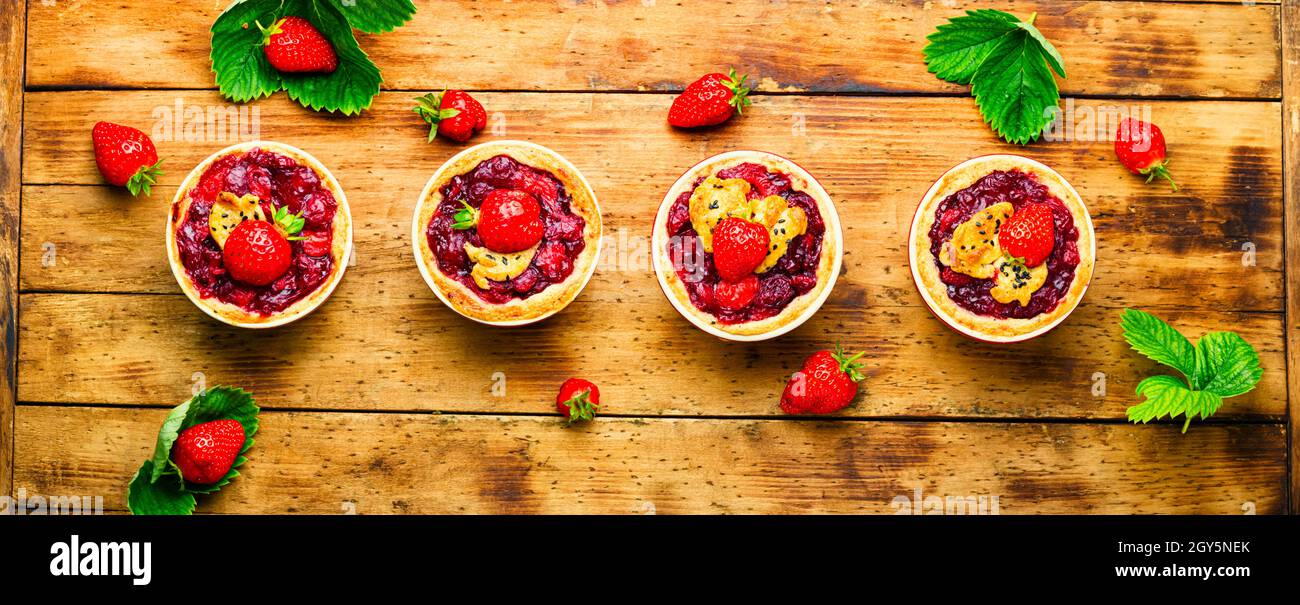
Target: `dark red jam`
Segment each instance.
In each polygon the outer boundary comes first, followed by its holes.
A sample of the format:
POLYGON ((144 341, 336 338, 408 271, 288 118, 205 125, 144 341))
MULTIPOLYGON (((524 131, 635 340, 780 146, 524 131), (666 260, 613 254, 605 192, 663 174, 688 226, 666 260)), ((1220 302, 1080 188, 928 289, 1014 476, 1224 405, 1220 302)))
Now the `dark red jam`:
POLYGON ((322 184, 316 172, 291 158, 255 147, 247 152, 222 156, 206 170, 191 193, 192 202, 175 235, 183 266, 200 294, 233 304, 247 311, 265 316, 281 311, 314 291, 331 275, 335 261, 332 257, 332 229, 337 203, 330 190, 322 184), (267 286, 253 286, 234 281, 223 266, 222 250, 209 233, 209 215, 220 192, 228 192, 238 196, 252 194, 260 198, 264 214, 269 218, 274 209, 286 205, 291 213, 301 213, 305 221, 301 241, 292 241, 293 256, 289 271, 267 286))
POLYGON ((677 274, 685 285, 692 303, 699 309, 716 317, 720 323, 729 325, 761 320, 777 315, 797 297, 815 289, 825 226, 815 201, 809 194, 793 189, 789 177, 783 173, 770 171, 758 164, 744 163, 718 172, 716 176, 722 179, 742 178, 751 184, 749 199, 757 199, 775 195, 784 198, 789 205, 801 208, 807 216, 807 228, 805 233, 791 240, 786 252, 774 267, 759 275, 759 289, 753 300, 743 309, 732 309, 721 306, 714 295, 715 287, 721 280, 714 265, 712 253, 704 253, 690 218, 689 201, 693 192, 707 177, 698 178, 690 190, 683 192, 670 208, 667 223, 669 257, 673 260, 677 274), (703 263, 693 262, 697 252, 703 255, 703 263))
POLYGON ((442 200, 426 230, 427 239, 441 272, 460 282, 488 303, 502 304, 514 299, 525 299, 567 279, 573 271, 575 261, 585 248, 584 231, 586 221, 571 210, 572 199, 562 183, 551 173, 521 163, 506 155, 499 155, 484 161, 467 173, 452 177, 441 189, 442 200), (462 201, 477 209, 489 193, 497 189, 519 190, 531 193, 539 202, 544 230, 544 235, 528 268, 515 277, 501 282, 489 281, 490 289, 479 288, 471 276, 473 265, 464 248, 466 242, 481 248, 481 238, 475 229, 457 230, 452 227, 455 213, 463 208, 462 201))
POLYGON ((929 233, 932 255, 951 299, 961 307, 977 314, 1003 319, 1008 318, 1029 319, 1056 308, 1069 290, 1079 263, 1078 232, 1069 209, 1032 175, 1017 170, 993 172, 965 189, 949 196, 940 202, 936 210, 936 220, 929 233), (1047 260, 1048 276, 1043 286, 1032 295, 1028 305, 1022 307, 1018 302, 1000 303, 989 294, 995 280, 973 278, 945 267, 938 259, 943 243, 950 240, 955 228, 985 208, 1004 201, 1011 203, 1017 212, 1029 203, 1044 203, 1053 211, 1055 234, 1054 248, 1047 260))

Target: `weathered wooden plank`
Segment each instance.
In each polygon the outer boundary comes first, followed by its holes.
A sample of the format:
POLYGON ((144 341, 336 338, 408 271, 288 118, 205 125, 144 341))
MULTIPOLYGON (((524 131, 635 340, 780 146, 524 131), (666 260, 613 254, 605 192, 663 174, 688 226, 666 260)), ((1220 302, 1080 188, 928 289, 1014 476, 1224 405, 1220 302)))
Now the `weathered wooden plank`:
POLYGON ((0 0, 0 361, 0 482, 0 494, 9 494, 12 486, 14 409, 17 384, 16 375, 20 239, 19 226, 21 211, 21 155, 25 38, 25 13, 22 0, 0 0))
MULTIPOLYGON (((1294 396, 1300 396, 1300 0, 1285 0, 1281 8, 1285 17, 1282 23, 1283 59, 1286 91, 1283 110, 1285 160, 1284 183, 1287 253, 1287 286, 1288 392, 1294 396)), ((1296 449, 1295 429, 1300 428, 1300 406, 1292 404, 1289 408, 1290 418, 1289 430, 1291 463, 1289 467, 1290 477, 1290 513, 1300 513, 1300 473, 1296 470, 1300 465, 1300 453, 1296 449)))
MULTIPOLYGON (((753 74, 761 90, 860 93, 959 92, 962 88, 944 83, 927 73, 921 53, 926 37, 938 24, 968 8, 988 7, 976 1, 829 3, 818 0, 728 3, 527 1, 488 3, 462 0, 421 7, 412 23, 394 33, 363 37, 362 44, 383 70, 387 88, 410 89, 645 90, 677 90, 702 73, 731 64, 753 74), (707 34, 685 24, 709 24, 707 34)), ((1281 87, 1278 32, 1279 10, 1276 5, 1039 0, 1002 7, 1024 16, 1038 12, 1037 24, 1066 56, 1070 79, 1061 83, 1066 94, 1137 96, 1279 98, 1281 87)), ((212 88, 213 80, 208 60, 209 27, 224 4, 194 7, 168 15, 168 27, 139 27, 139 16, 157 8, 144 0, 125 0, 109 3, 70 2, 30 4, 29 84, 39 87, 212 88)))
MULTIPOLYGON (((501 136, 537 140, 566 153, 588 176, 601 199, 615 256, 637 272, 649 274, 643 255, 630 254, 631 243, 643 242, 663 189, 695 160, 732 147, 769 149, 805 163, 836 197, 847 228, 849 277, 865 304, 917 304, 901 248, 917 200, 939 174, 963 158, 1016 149, 993 140, 968 100, 795 97, 765 98, 744 121, 706 135, 673 133, 660 121, 669 99, 660 95, 485 94, 489 107, 504 107, 501 136)), ((1272 103, 1162 102, 1146 106, 1165 126, 1185 188, 1179 195, 1145 183, 1120 168, 1107 141, 1042 144, 1021 151, 1055 165, 1077 185, 1091 206, 1100 235, 1100 271, 1089 297, 1110 305, 1172 306, 1197 305, 1237 311, 1281 311, 1282 305, 1280 105, 1272 103), (1255 245, 1255 266, 1242 268, 1243 245, 1255 245)), ((80 92, 31 94, 28 123, 26 181, 33 183, 98 184, 87 132, 97 116, 116 115, 119 119, 155 130, 169 171, 152 200, 131 200, 124 192, 95 187, 30 187, 25 220, 23 288, 42 290, 176 292, 159 247, 162 209, 189 167, 229 141, 165 140, 185 131, 167 119, 220 101, 208 92, 80 92)), ((424 290, 406 250, 410 211, 429 174, 459 146, 425 144, 422 122, 404 108, 410 99, 388 95, 377 112, 346 124, 308 114, 282 98, 256 104, 259 136, 300 144, 331 166, 354 201, 359 265, 347 278, 382 284, 416 295, 424 290)), ((1113 106, 1090 100, 1075 106, 1078 133, 1087 134, 1087 113, 1113 106)))
MULTIPOLYGON (((237 481, 200 505, 200 511, 226 513, 626 513, 893 513, 903 506, 898 497, 984 498, 989 512, 995 496, 999 513, 1186 513, 1199 514, 1282 513, 1285 509, 1285 437, 1282 425, 1205 425, 1179 435, 1178 427, 1071 424, 808 422, 663 419, 602 419, 587 428, 566 429, 554 418, 392 414, 264 413, 256 443, 237 481)), ((123 509, 126 484, 137 466, 149 456, 164 410, 44 407, 19 406, 16 486, 34 495, 103 495, 106 509, 123 509)))
MULTIPOLYGON (((561 315, 538 325, 510 330, 488 328, 459 318, 430 295, 409 295, 384 285, 363 286, 345 279, 334 298, 309 318, 271 332, 234 330, 205 317, 179 295, 22 294, 18 396, 21 401, 173 405, 186 398, 199 371, 207 384, 238 384, 258 393, 265 405, 278 408, 549 412, 559 381, 574 374, 598 381, 609 413, 644 415, 764 416, 781 414, 777 404, 785 379, 811 351, 842 341, 847 348, 868 350, 866 393, 846 415, 900 417, 1122 418, 1139 380, 1163 369, 1128 349, 1118 332, 1119 309, 1086 303, 1061 328, 1041 339, 1002 348, 963 339, 932 318, 923 307, 860 306, 853 289, 838 290, 820 314, 803 327, 775 342, 740 346, 721 342, 690 327, 654 289, 650 276, 630 278, 598 274, 582 297, 561 315)), ((1191 337, 1216 329, 1236 329, 1259 349, 1266 372, 1256 391, 1232 400, 1219 411, 1222 417, 1280 419, 1286 411, 1282 315, 1201 310, 1161 312, 1191 337)))

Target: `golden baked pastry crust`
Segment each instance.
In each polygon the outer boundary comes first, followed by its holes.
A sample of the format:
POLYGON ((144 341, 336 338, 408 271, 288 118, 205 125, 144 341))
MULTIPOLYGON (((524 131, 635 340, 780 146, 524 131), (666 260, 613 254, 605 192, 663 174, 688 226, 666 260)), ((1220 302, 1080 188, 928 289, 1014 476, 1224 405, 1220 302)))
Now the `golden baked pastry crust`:
POLYGON ((722 338, 734 340, 761 340, 778 336, 793 329, 811 317, 831 293, 842 264, 842 234, 837 213, 829 195, 810 173, 786 158, 765 152, 744 150, 724 153, 705 160, 682 175, 667 193, 656 217, 652 240, 654 267, 661 287, 676 309, 697 327, 722 338), (685 285, 674 269, 668 251, 667 221, 670 209, 679 196, 693 187, 696 180, 743 163, 759 164, 771 171, 788 175, 793 189, 808 194, 815 201, 825 226, 817 272, 817 285, 810 291, 793 299, 779 314, 765 319, 737 324, 722 324, 715 316, 700 309, 691 302, 685 285))
POLYGON ((1049 330, 1069 315, 1082 299, 1091 279, 1095 264, 1095 233, 1089 213, 1079 194, 1059 173, 1036 161, 1013 155, 991 155, 970 160, 954 168, 940 178, 921 201, 915 215, 909 238, 910 262, 914 279, 927 305, 943 321, 962 333, 974 338, 998 342, 1014 342, 1034 337, 1049 330), (947 286, 942 281, 930 250, 932 243, 928 233, 936 220, 936 213, 939 203, 950 195, 967 188, 990 173, 1015 169, 1033 175, 1069 208, 1079 234, 1078 245, 1080 261, 1069 289, 1055 308, 1032 318, 1024 319, 1010 318, 1002 319, 976 314, 957 305, 947 294, 947 286))
POLYGON ((424 278, 439 299, 461 315, 480 322, 496 325, 520 325, 541 320, 560 311, 577 298, 592 276, 599 258, 603 232, 600 210, 594 192, 579 171, 567 160, 554 151, 540 145, 523 141, 492 141, 466 149, 444 163, 429 180, 416 205, 412 228, 414 255, 424 278), (462 283, 444 274, 439 267, 428 242, 427 228, 442 200, 441 189, 451 178, 471 171, 482 162, 498 155, 506 155, 523 164, 549 172, 563 184, 571 199, 570 210, 585 220, 583 235, 586 245, 574 262, 573 270, 565 280, 525 299, 515 299, 503 304, 495 304, 484 300, 462 283))
POLYGON ((295 147, 272 141, 254 141, 230 146, 211 155, 193 169, 178 189, 169 210, 166 231, 166 244, 169 262, 174 276, 187 297, 208 315, 231 325, 252 328, 269 328, 292 322, 308 314, 327 299, 341 280, 347 265, 352 246, 352 224, 349 206, 340 184, 328 169, 314 157, 295 147), (175 234, 187 213, 192 201, 190 194, 210 165, 224 156, 246 153, 255 148, 261 148, 293 159, 300 164, 311 168, 336 200, 337 207, 332 226, 332 245, 331 256, 334 262, 331 272, 315 290, 279 312, 265 316, 254 313, 216 298, 202 296, 194 285, 181 260, 175 234))

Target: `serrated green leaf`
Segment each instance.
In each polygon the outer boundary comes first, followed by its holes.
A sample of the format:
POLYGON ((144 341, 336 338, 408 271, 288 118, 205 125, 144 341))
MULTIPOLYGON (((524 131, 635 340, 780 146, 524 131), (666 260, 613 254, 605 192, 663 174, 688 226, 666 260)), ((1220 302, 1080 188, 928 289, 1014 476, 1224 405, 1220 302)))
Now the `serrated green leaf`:
POLYGON ((348 20, 354 28, 370 34, 389 32, 407 23, 416 12, 416 6, 409 0, 329 0, 348 20))
POLYGON ((966 15, 950 19, 949 23, 938 26, 937 30, 928 37, 929 43, 923 51, 930 72, 942 79, 959 84, 969 84, 983 60, 1004 36, 1016 30, 1019 19, 1010 13, 988 9, 967 11, 966 15))
POLYGON ((152 484, 157 481, 166 471, 176 468, 170 458, 170 452, 181 430, 189 409, 190 400, 177 406, 171 411, 161 427, 157 436, 152 460, 152 470, 149 480, 152 484))
POLYGON ((1237 334, 1230 332, 1214 332, 1203 335, 1197 343, 1196 348, 1202 362, 1203 383, 1195 385, 1200 389, 1214 393, 1224 398, 1247 393, 1254 388, 1262 376, 1258 355, 1254 348, 1237 334))
POLYGON ((1144 379, 1136 389, 1137 394, 1146 397, 1142 403, 1128 408, 1127 414, 1130 421, 1144 423, 1164 417, 1175 418, 1181 416, 1185 417, 1183 432, 1186 432, 1191 420, 1198 417, 1205 418, 1215 413, 1222 403, 1222 398, 1214 392, 1191 390, 1187 384, 1173 376, 1159 375, 1144 379))
POLYGON ((211 28, 212 35, 210 58, 217 86, 222 94, 233 101, 242 103, 268 96, 282 88, 281 76, 268 62, 261 47, 262 35, 255 23, 259 20, 266 26, 275 20, 282 5, 281 0, 242 0, 231 5, 216 19, 211 28))
POLYGON ((1027 32, 1039 45, 1045 59, 1058 76, 1063 78, 1067 78, 1063 58, 1054 46, 1033 24, 1031 18, 1031 22, 1018 22, 1017 26, 1027 32))
POLYGON ((980 65, 973 79, 972 92, 986 122, 1006 141, 1021 145, 1037 140, 1055 116, 1048 108, 1058 107, 1059 90, 1045 59, 1042 47, 1025 29, 1018 29, 1000 39, 980 65))
POLYGON ((149 479, 154 473, 153 460, 146 460, 133 477, 128 487, 127 501, 129 510, 136 515, 190 515, 196 507, 195 495, 183 490, 178 483, 169 481, 153 482, 149 479))
POLYGON ((379 93, 382 78, 379 70, 359 46, 347 18, 330 2, 323 0, 285 0, 284 14, 302 17, 310 21, 333 46, 339 62, 337 69, 329 74, 280 74, 281 81, 290 98, 313 110, 335 112, 352 115, 370 107, 374 97, 379 93))
POLYGON ((1178 370, 1195 382, 1194 377, 1198 374, 1196 349, 1188 339, 1163 320, 1143 311, 1135 309, 1125 309, 1121 319, 1124 337, 1133 349, 1158 362, 1178 370))

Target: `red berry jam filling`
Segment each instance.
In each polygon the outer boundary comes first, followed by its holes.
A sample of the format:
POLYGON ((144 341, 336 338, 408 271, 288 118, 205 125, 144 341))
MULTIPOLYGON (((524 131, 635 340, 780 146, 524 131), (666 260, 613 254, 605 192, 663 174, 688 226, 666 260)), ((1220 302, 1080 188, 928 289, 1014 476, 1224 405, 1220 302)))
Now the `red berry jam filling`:
POLYGON ((730 325, 762 320, 777 315, 797 297, 815 289, 825 226, 815 200, 807 194, 793 189, 788 175, 770 171, 760 164, 744 163, 718 172, 716 176, 722 179, 741 178, 750 184, 749 200, 776 195, 784 198, 789 205, 801 208, 807 217, 806 232, 791 240, 786 252, 773 268, 759 275, 759 288, 752 301, 745 308, 733 309, 723 306, 715 295, 715 290, 721 279, 714 264, 712 253, 704 253, 690 217, 689 203, 693 192, 707 177, 700 177, 689 190, 683 192, 670 208, 667 223, 669 257, 673 260, 678 277, 683 281, 692 303, 699 309, 716 317, 720 323, 730 325), (703 253, 703 263, 691 262, 698 253, 703 253))
POLYGON ((1079 233, 1068 208, 1032 175, 1017 170, 992 172, 969 187, 953 194, 941 201, 936 210, 936 220, 929 232, 932 255, 951 299, 961 307, 976 314, 1003 319, 1009 318, 1028 319, 1055 309, 1070 289, 1080 258, 1078 248, 1079 233), (1051 208, 1054 220, 1055 238, 1053 251, 1047 259, 1048 275, 1043 286, 1032 295, 1028 305, 1022 306, 1018 302, 1000 303, 989 293, 995 282, 991 279, 977 279, 954 271, 940 263, 940 252, 944 242, 950 240, 955 229, 983 209, 1001 202, 1010 202, 1017 212, 1030 203, 1042 203, 1051 208))
POLYGON ((585 248, 585 220, 571 210, 572 198, 563 185, 553 174, 521 163, 506 155, 498 155, 484 161, 467 173, 452 177, 440 190, 442 199, 426 229, 428 242, 441 272, 464 285, 488 303, 502 304, 515 299, 526 299, 568 278, 573 271, 575 262, 585 248), (479 288, 471 276, 473 265, 465 250, 465 244, 484 246, 476 229, 460 230, 453 228, 455 215, 464 201, 477 210, 491 191, 502 189, 525 191, 535 196, 539 202, 544 233, 529 267, 515 277, 504 281, 490 281, 488 289, 479 288))
POLYGON ((337 203, 329 189, 321 183, 316 171, 291 158, 255 147, 246 153, 230 154, 217 159, 204 173, 190 195, 192 200, 187 213, 175 234, 182 264, 198 292, 204 297, 213 297, 249 312, 265 316, 281 311, 311 293, 323 283, 333 270, 332 245, 332 229, 337 203), (218 195, 223 191, 239 196, 253 194, 259 198, 264 214, 270 218, 274 208, 287 207, 291 213, 301 213, 305 221, 302 241, 292 241, 292 262, 287 272, 267 286, 253 286, 232 280, 223 264, 222 250, 209 234, 209 216, 218 195))

